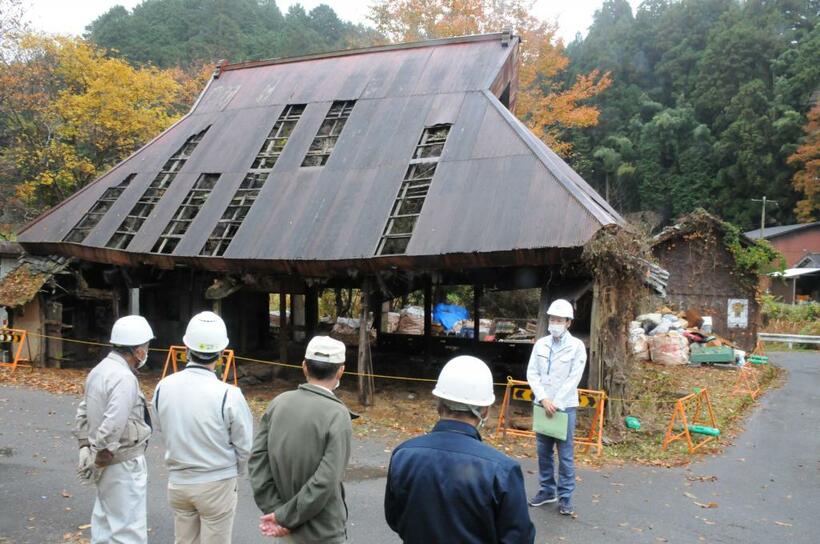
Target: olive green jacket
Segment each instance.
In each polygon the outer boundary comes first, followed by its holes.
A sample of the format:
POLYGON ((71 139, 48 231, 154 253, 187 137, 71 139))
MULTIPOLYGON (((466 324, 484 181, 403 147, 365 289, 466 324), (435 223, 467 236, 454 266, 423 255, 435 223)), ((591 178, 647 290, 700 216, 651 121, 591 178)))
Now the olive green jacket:
POLYGON ((291 530, 291 539, 297 543, 315 543, 332 544, 345 542, 347 514, 342 479, 350 456, 352 432, 351 418, 355 417, 337 397, 323 388, 309 384, 302 384, 296 390, 283 393, 272 400, 265 412, 254 440, 249 466, 250 478, 256 503, 265 514, 274 512, 278 523, 291 530))

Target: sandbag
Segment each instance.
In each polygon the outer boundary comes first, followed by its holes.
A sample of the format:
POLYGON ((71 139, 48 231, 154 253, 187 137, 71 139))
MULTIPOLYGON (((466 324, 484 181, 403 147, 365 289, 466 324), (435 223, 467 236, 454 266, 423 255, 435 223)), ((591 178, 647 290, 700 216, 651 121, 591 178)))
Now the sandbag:
POLYGON ((393 333, 397 331, 399 324, 400 316, 400 312, 388 312, 387 317, 387 333, 393 333))
POLYGON ((630 329, 629 345, 632 356, 635 360, 649 360, 650 357, 649 352, 649 346, 647 337, 641 327, 630 329))
POLYGON ((673 331, 663 334, 658 334, 649 338, 648 342, 651 359, 654 362, 666 365, 680 365, 687 364, 689 359, 689 344, 687 339, 682 334, 673 331))
POLYGON ((424 334, 424 312, 423 308, 416 306, 409 306, 401 310, 397 332, 401 334, 420 335, 424 334))

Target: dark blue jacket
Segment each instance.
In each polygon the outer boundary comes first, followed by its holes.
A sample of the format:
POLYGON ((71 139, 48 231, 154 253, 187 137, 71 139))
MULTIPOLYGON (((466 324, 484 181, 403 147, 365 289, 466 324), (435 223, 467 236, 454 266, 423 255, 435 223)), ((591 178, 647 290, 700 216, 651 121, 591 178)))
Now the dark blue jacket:
POLYGON ((440 420, 429 434, 408 440, 396 448, 391 457, 385 497, 385 514, 388 524, 406 543, 433 544, 444 543, 473 544, 498 543, 525 544, 534 542, 535 530, 529 516, 522 473, 519 463, 482 442, 478 431, 470 424, 452 420, 440 420))

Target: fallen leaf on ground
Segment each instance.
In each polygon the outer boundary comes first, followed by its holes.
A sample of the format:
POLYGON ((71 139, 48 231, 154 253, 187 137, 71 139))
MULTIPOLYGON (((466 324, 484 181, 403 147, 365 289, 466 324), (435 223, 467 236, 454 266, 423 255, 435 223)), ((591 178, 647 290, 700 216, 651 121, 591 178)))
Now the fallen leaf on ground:
POLYGON ((706 481, 713 482, 718 480, 717 476, 712 475, 710 476, 687 476, 687 480, 692 481, 706 481))
POLYGON ((790 523, 778 521, 774 521, 775 524, 786 527, 790 527, 793 525, 790 523))

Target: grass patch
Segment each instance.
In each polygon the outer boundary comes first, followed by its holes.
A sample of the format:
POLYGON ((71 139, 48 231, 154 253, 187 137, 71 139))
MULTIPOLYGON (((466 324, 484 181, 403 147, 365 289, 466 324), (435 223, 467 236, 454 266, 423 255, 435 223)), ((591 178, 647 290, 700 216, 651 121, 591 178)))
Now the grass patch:
MULTIPOLYGON (((631 377, 631 390, 638 392, 633 402, 627 403, 629 414, 641 420, 641 429, 636 431, 626 429, 615 443, 605 448, 602 461, 626 461, 665 466, 684 464, 701 455, 719 454, 728 445, 742 428, 743 419, 755 402, 747 395, 736 395, 732 394, 739 372, 732 368, 710 367, 664 367, 646 363, 638 366, 631 377), (706 445, 694 455, 690 455, 684 442, 680 441, 672 442, 665 452, 661 448, 664 436, 676 399, 693 392, 695 388, 704 388, 708 390, 718 427, 721 432, 720 438, 706 445)), ((763 365, 759 370, 761 394, 779 383, 783 373, 779 367, 772 365, 763 365)), ((605 428, 605 436, 611 430, 605 428)))

